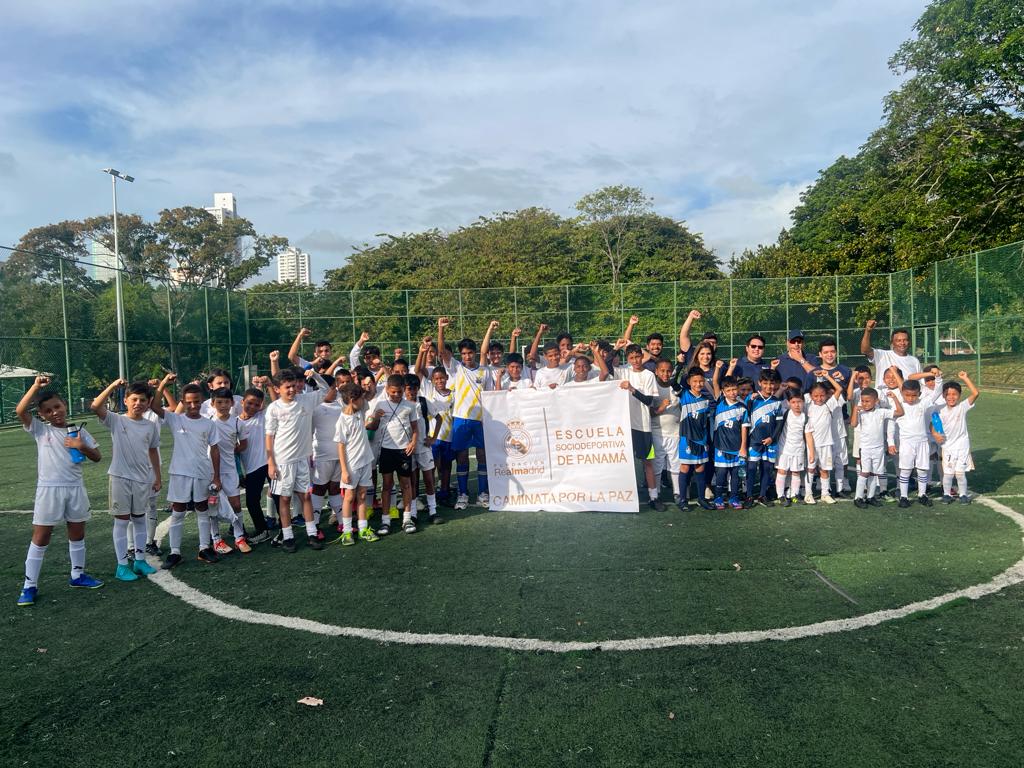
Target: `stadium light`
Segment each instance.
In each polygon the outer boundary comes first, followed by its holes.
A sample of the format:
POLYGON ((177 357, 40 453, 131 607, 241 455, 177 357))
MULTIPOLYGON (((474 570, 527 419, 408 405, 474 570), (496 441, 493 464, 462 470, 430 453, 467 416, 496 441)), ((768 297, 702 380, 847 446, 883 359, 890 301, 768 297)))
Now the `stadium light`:
POLYGON ((134 177, 122 173, 116 169, 106 167, 103 171, 111 176, 113 201, 113 224, 115 271, 115 297, 118 355, 118 362, 119 378, 126 379, 126 350, 123 300, 121 280, 122 261, 119 254, 116 181, 120 179, 130 183, 134 181, 134 177))

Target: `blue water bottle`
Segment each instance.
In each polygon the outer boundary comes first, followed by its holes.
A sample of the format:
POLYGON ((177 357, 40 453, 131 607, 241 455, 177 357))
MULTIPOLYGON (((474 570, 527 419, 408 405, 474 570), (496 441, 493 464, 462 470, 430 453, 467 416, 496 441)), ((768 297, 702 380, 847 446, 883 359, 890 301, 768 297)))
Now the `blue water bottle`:
POLYGON ((931 416, 931 424, 936 433, 944 437, 944 431, 940 415, 936 410, 931 416))
MULTIPOLYGON (((68 449, 72 462, 76 464, 82 463, 85 459, 84 454, 76 448, 72 447, 68 449)), ((80 427, 75 425, 68 425, 67 432, 68 437, 76 438, 79 434, 80 427)))

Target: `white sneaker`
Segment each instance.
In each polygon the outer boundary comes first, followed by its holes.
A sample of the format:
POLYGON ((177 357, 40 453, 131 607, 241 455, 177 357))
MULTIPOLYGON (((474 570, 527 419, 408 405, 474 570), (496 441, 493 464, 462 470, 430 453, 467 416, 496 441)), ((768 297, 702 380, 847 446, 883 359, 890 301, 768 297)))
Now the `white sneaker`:
POLYGON ((821 494, 821 502, 827 504, 835 504, 837 500, 828 493, 821 494))
POLYGON ((469 499, 467 494, 459 494, 456 501, 454 505, 454 509, 459 510, 463 510, 467 509, 468 505, 469 499))
POLYGON ((489 506, 489 495, 486 491, 478 494, 477 500, 477 504, 485 508, 489 506))
POLYGON ((815 498, 814 500, 813 494, 809 493, 804 496, 804 504, 812 505, 816 503, 815 498))

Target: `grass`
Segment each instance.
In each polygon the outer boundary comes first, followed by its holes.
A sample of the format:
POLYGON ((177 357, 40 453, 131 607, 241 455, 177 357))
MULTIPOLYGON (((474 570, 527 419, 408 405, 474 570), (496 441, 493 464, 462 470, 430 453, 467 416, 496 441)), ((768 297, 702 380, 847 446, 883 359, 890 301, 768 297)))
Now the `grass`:
MULTIPOLYGON (((0 574, 10 596, 0 609, 0 764, 261 766, 638 766, 809 765, 1018 766, 1024 741, 1020 734, 1024 585, 868 629, 795 641, 622 653, 533 654, 468 648, 385 645, 232 622, 195 610, 152 585, 111 582, 88 593, 66 588, 67 550, 63 534, 54 535, 41 578, 41 602, 32 609, 15 609, 29 521, 26 515, 0 514, 0 574), (326 701, 315 710, 295 703, 308 694, 326 701)), ((905 603, 989 579, 1024 555, 1019 527, 985 506, 861 510, 842 505, 725 512, 560 515, 469 511, 411 537, 397 534, 376 544, 286 555, 266 547, 213 567, 189 560, 174 574, 204 592, 241 606, 344 625, 582 640, 774 627, 852 616, 905 603), (813 576, 816 569, 856 600, 853 605, 813 576)), ((970 418, 977 465, 971 488, 999 494, 1022 493, 1018 398, 987 394, 970 418)), ((5 466, 26 465, 12 482, 5 480, 9 508, 25 508, 31 501, 30 443, 22 433, 2 433, 0 447, 5 466)), ((89 569, 104 578, 114 570, 108 519, 98 512, 89 531, 89 569)), ((88 470, 94 503, 105 497, 104 465, 88 470)), ((191 520, 186 530, 186 553, 196 546, 191 520)), ((1002 500, 1024 514, 1024 498, 1002 500)))

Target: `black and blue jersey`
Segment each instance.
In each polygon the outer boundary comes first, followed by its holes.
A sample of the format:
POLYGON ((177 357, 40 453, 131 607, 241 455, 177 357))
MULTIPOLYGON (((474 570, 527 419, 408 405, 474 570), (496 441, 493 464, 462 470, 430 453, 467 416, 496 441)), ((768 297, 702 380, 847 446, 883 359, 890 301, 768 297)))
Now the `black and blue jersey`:
POLYGON ((712 429, 713 443, 716 451, 727 454, 738 454, 742 445, 742 436, 743 430, 749 428, 750 420, 746 405, 738 400, 729 404, 723 395, 714 405, 712 429))

